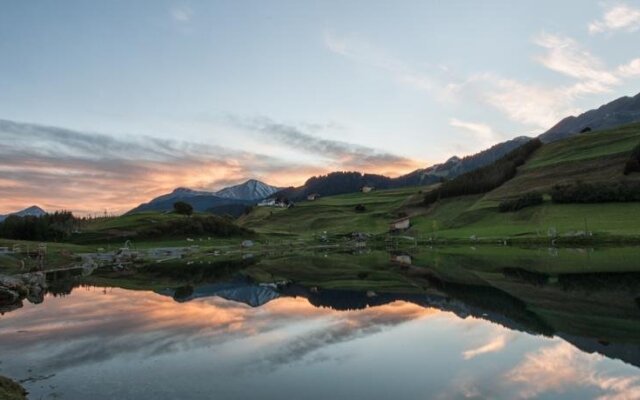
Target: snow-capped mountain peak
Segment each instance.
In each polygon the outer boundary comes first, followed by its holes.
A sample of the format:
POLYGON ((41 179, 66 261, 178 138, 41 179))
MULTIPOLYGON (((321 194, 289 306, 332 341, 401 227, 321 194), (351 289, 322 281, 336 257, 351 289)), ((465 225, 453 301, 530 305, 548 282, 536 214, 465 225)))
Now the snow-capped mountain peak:
POLYGON ((39 217, 44 215, 48 213, 47 212, 41 208, 35 205, 33 205, 29 207, 19 211, 5 215, 0 215, 0 221, 3 221, 7 217, 11 215, 20 216, 18 217, 30 216, 34 216, 39 217))
POLYGON ((268 185, 263 182, 253 179, 251 179, 241 184, 225 188, 215 193, 216 196, 227 198, 249 200, 261 200, 275 193, 280 189, 276 187, 268 185))

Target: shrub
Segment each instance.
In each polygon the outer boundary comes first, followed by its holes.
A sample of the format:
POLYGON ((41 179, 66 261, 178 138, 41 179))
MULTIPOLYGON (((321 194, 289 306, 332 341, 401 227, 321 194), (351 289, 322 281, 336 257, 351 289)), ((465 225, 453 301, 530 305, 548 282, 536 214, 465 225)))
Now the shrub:
POLYGON ((538 205, 543 203, 543 198, 542 194, 535 192, 531 192, 526 194, 515 199, 506 200, 502 201, 499 205, 499 212, 513 212, 531 206, 538 205))
POLYGON ((178 214, 187 215, 191 215, 193 212, 193 208, 190 204, 183 201, 178 201, 173 204, 174 212, 178 214))
POLYGON ((593 203, 616 202, 623 202, 640 201, 640 182, 634 182, 624 183, 616 182, 608 183, 604 182, 600 183, 588 183, 576 182, 578 183, 566 185, 557 185, 552 188, 551 193, 552 201, 556 203, 593 203))
POLYGON ((627 175, 633 172, 640 172, 640 144, 633 149, 629 159, 628 160, 625 165, 624 171, 624 175, 627 175))
POLYGON ((355 211, 358 212, 362 212, 366 211, 366 207, 362 204, 359 204, 355 206, 355 211))
POLYGON ((485 193, 498 187, 515 176, 519 166, 523 165, 535 150, 542 146, 542 142, 538 139, 533 139, 509 153, 492 164, 464 174, 457 177, 449 181, 444 181, 440 187, 425 194, 424 201, 426 205, 432 204, 440 199, 466 195, 485 193))

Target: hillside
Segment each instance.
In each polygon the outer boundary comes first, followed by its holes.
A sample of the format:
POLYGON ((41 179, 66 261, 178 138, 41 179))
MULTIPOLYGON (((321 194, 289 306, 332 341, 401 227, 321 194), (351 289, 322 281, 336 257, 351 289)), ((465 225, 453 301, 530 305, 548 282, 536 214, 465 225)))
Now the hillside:
POLYGON ((533 153, 526 163, 518 168, 515 177, 497 188, 486 193, 441 200, 430 206, 422 205, 425 192, 435 189, 438 185, 348 194, 321 198, 315 201, 301 202, 291 209, 258 208, 238 220, 241 225, 265 233, 291 233, 300 235, 343 234, 358 231, 374 234, 387 234, 389 222, 401 215, 410 215, 412 227, 406 234, 425 239, 430 237, 468 240, 472 237, 481 239, 496 238, 514 238, 546 240, 551 232, 561 238, 573 238, 587 231, 604 240, 617 237, 637 238, 637 227, 640 222, 640 202, 592 204, 554 204, 547 197, 543 204, 508 213, 500 213, 497 208, 500 201, 516 197, 534 190, 547 194, 554 185, 579 181, 597 184, 604 182, 640 182, 640 173, 624 175, 623 170, 633 148, 640 143, 640 123, 606 131, 585 133, 561 141, 545 144, 533 153), (361 203, 366 211, 359 212, 354 208, 361 203))
POLYGON ((189 217, 173 213, 141 212, 117 217, 91 220, 86 223, 67 240, 70 242, 79 244, 98 243, 116 243, 120 244, 127 240, 145 241, 168 240, 178 240, 183 241, 188 237, 210 237, 223 238, 250 234, 249 230, 239 227, 229 219, 209 214, 195 214, 189 217))
POLYGON ((546 132, 539 136, 543 142, 552 142, 577 134, 587 127, 593 131, 609 129, 636 122, 640 122, 640 93, 632 97, 625 96, 615 100, 600 107, 583 113, 578 116, 569 116, 560 121, 546 132))

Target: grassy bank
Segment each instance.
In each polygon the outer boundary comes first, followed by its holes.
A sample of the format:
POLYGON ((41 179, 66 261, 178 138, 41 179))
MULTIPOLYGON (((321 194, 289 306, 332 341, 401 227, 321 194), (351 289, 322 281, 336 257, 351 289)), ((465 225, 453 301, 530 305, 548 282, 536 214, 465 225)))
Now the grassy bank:
POLYGON ((23 400, 27 399, 27 392, 22 386, 8 378, 0 376, 0 400, 23 400))

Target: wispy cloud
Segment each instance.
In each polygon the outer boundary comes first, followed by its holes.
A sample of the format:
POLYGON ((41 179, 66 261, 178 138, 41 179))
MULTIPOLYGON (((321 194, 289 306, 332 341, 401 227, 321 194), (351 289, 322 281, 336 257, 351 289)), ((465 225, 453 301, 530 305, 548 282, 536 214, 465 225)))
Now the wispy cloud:
POLYGON ((339 36, 329 32, 325 32, 324 41, 326 48, 332 52, 364 65, 383 70, 391 74, 395 80, 403 84, 419 90, 429 91, 435 88, 434 81, 430 76, 422 71, 418 71, 397 58, 390 55, 382 49, 363 39, 355 36, 339 36))
POLYGON ((34 203, 49 209, 67 208, 80 213, 94 212, 107 208, 111 211, 122 212, 150 198, 179 186, 213 189, 227 183, 240 181, 248 177, 262 178, 277 184, 289 183, 278 179, 281 174, 287 175, 292 170, 308 174, 319 169, 307 165, 293 164, 267 155, 234 150, 213 145, 130 135, 128 139, 41 125, 0 120, 0 210, 4 212, 19 209, 34 203))
POLYGON ((409 172, 410 169, 422 166, 421 162, 369 147, 342 141, 325 139, 308 133, 302 127, 276 122, 266 117, 248 118, 232 117, 231 121, 238 126, 253 132, 257 132, 272 141, 276 141, 290 148, 320 157, 332 166, 336 168, 391 174, 396 175, 400 172, 409 172))
POLYGON ((561 73, 579 81, 576 85, 571 88, 574 94, 595 93, 601 93, 610 91, 612 86, 620 84, 620 80, 614 73, 607 70, 600 59, 594 56, 588 51, 580 46, 574 39, 564 36, 551 34, 543 32, 534 39, 535 43, 548 51, 544 54, 535 58, 548 69, 561 73))
POLYGON ((492 127, 484 123, 464 121, 454 118, 449 121, 450 126, 461 129, 467 133, 471 134, 474 143, 483 146, 495 144, 499 137, 499 135, 494 131, 492 127))
POLYGON ((632 32, 640 29, 640 9, 624 4, 616 4, 607 8, 602 18, 602 19, 591 22, 588 26, 588 30, 592 34, 617 31, 625 31, 632 32))
POLYGON ((640 58, 635 58, 628 63, 623 65, 619 66, 617 70, 619 76, 624 77, 633 77, 640 76, 640 58))
POLYGON ((498 352, 504 349, 510 337, 507 333, 503 334, 500 334, 491 340, 487 343, 476 348, 465 351, 462 353, 464 360, 469 360, 478 356, 485 354, 491 353, 498 352))
POLYGON ((640 397, 640 379, 636 374, 632 375, 608 373, 599 370, 598 365, 603 359, 601 356, 583 353, 565 342, 559 342, 526 354, 523 360, 514 368, 504 375, 507 381, 521 385, 521 389, 518 397, 523 399, 536 398, 542 394, 563 393, 569 385, 596 388, 602 392, 598 399, 620 400, 640 397))
MULTIPOLYGON (((79 213, 91 213, 107 209, 112 212, 123 212, 142 202, 180 186, 203 189, 215 189, 251 178, 262 179, 273 185, 285 186, 302 184, 309 176, 345 169, 380 173, 407 172, 422 165, 416 161, 364 146, 319 138, 294 126, 277 123, 267 118, 237 119, 237 121, 279 146, 314 154, 327 162, 295 161, 270 155, 232 149, 209 144, 132 135, 125 138, 101 134, 6 120, 0 120, 0 214, 17 210, 33 204, 52 210, 64 208, 79 213)), ((313 132, 333 126, 312 124, 306 128, 313 132)))
POLYGON ((633 59, 629 63, 610 68, 603 62, 573 39, 565 36, 543 32, 533 38, 533 43, 545 50, 542 54, 535 55, 533 59, 548 69, 568 77, 571 81, 565 84, 552 86, 539 83, 524 82, 490 73, 482 73, 473 75, 461 83, 450 84, 448 87, 451 94, 457 96, 471 92, 477 93, 480 100, 506 115, 509 119, 522 124, 537 132, 547 129, 566 116, 576 114, 582 111, 576 104, 578 100, 588 95, 609 93, 624 84, 627 79, 640 76, 640 59, 633 59))
POLYGON ((174 21, 181 23, 186 23, 190 22, 193 16, 193 10, 191 7, 184 5, 174 6, 170 11, 171 16, 174 21))

